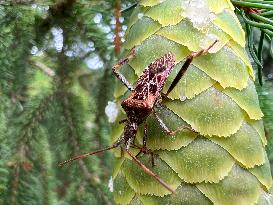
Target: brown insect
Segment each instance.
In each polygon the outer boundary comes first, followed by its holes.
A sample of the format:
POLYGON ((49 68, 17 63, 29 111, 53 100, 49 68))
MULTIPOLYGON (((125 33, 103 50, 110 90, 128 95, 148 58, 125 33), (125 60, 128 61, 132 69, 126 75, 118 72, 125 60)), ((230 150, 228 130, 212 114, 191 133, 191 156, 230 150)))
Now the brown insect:
MULTIPOLYGON (((179 131, 186 129, 192 129, 189 127, 181 127, 174 131, 171 131, 160 118, 154 110, 154 105, 160 104, 159 99, 161 99, 161 92, 165 83, 175 64, 175 55, 170 52, 166 54, 149 65, 143 72, 143 73, 138 80, 134 88, 118 70, 121 66, 129 62, 135 55, 135 49, 132 49, 128 57, 119 61, 119 63, 112 68, 113 72, 118 79, 132 92, 130 96, 121 103, 121 104, 127 115, 127 119, 121 121, 121 123, 125 123, 124 132, 123 134, 112 146, 99 150, 79 156, 74 157, 61 163, 60 166, 68 163, 72 161, 84 158, 88 156, 96 154, 119 147, 127 153, 133 160, 136 163, 148 174, 156 180, 169 191, 174 193, 175 191, 158 176, 143 164, 143 163, 136 157, 142 153, 151 153, 152 155, 152 164, 153 162, 153 154, 148 150, 147 145, 147 130, 148 132, 146 121, 147 117, 152 113, 154 114, 160 125, 169 135, 174 135, 179 131), (143 145, 139 148, 140 152, 135 156, 130 152, 130 146, 136 146, 134 143, 138 127, 144 123, 144 128, 143 145)), ((209 49, 214 46, 217 41, 216 41, 206 49, 203 49, 198 52, 191 53, 186 59, 183 65, 171 85, 166 94, 162 94, 166 98, 182 77, 195 57, 208 53, 209 49)))

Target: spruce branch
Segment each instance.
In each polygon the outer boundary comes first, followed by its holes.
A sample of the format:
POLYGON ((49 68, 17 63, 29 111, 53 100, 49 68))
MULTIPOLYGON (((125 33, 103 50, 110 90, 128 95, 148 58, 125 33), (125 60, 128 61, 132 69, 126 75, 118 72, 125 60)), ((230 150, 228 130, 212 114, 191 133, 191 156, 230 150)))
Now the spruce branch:
POLYGON ((28 121, 24 123, 24 125, 21 130, 20 135, 19 139, 18 137, 18 142, 28 142, 28 141, 31 136, 32 131, 38 126, 39 126, 39 123, 43 120, 45 115, 48 110, 51 103, 55 98, 58 94, 58 92, 54 92, 54 93, 47 96, 42 99, 37 107, 33 110, 32 111, 30 115, 31 116, 28 120, 28 121))
POLYGON ((12 176, 13 174, 11 185, 12 185, 11 190, 11 205, 16 205, 16 198, 19 185, 20 170, 20 166, 15 166, 14 171, 13 169, 13 173, 12 176))
POLYGON ((271 153, 271 160, 273 160, 273 154, 272 156, 273 150, 273 123, 272 125, 273 117, 273 87, 272 82, 266 80, 264 86, 261 86, 257 85, 257 89, 259 97, 260 103, 261 108, 264 114, 263 121, 268 132, 268 143, 267 150, 270 155, 271 153))
POLYGON ((267 9, 271 10, 273 9, 273 5, 272 2, 264 1, 258 1, 246 0, 244 1, 232 0, 232 2, 235 6, 251 8, 263 9, 267 9))
POLYGON ((244 0, 246 1, 231 0, 236 8, 236 12, 241 16, 245 23, 248 40, 248 45, 249 51, 253 59, 257 66, 258 70, 258 78, 261 85, 263 84, 262 76, 263 64, 263 49, 264 41, 268 41, 271 42, 273 38, 273 11, 272 13, 273 7, 273 1, 244 0), (253 28, 260 29, 260 38, 257 46, 255 42, 253 38, 253 32, 254 32, 253 28))
MULTIPOLYGON (((62 100, 63 112, 64 116, 67 121, 68 128, 69 132, 69 138, 71 142, 74 153, 81 153, 81 151, 80 146, 78 141, 79 137, 77 131, 77 127, 76 123, 75 123, 72 115, 71 106, 69 98, 71 97, 71 95, 65 91, 63 91, 61 97, 62 95, 62 100)), ((109 204, 111 204, 105 196, 101 188, 100 187, 100 179, 89 171, 84 161, 80 159, 79 162, 80 168, 83 174, 84 178, 90 182, 90 184, 94 189, 101 200, 103 204, 111 205, 109 204)))
MULTIPOLYGON (((71 106, 69 102, 68 95, 69 95, 68 93, 64 91, 62 94, 62 101, 64 116, 67 121, 68 128, 69 132, 69 136, 72 143, 72 146, 74 150, 74 153, 80 153, 81 151, 78 140, 77 140, 79 137, 77 133, 77 125, 75 125, 71 112, 70 107, 71 106)), ((100 183, 100 182, 99 178, 95 177, 94 175, 89 172, 85 164, 81 159, 80 161, 80 165, 84 175, 87 179, 92 179, 90 180, 97 182, 95 183, 100 183)))
POLYGON ((41 70, 42 71, 47 75, 50 77, 54 77, 55 76, 55 72, 54 70, 50 68, 46 65, 40 62, 32 61, 31 63, 41 70))
POLYGON ((10 194, 11 192, 10 201, 11 205, 16 205, 17 203, 17 198, 20 180, 21 168, 21 163, 23 159, 24 161, 26 150, 26 148, 24 144, 22 142, 18 147, 17 152, 18 150, 18 153, 19 159, 11 165, 11 169, 12 167, 13 169, 11 180, 11 187, 10 194))

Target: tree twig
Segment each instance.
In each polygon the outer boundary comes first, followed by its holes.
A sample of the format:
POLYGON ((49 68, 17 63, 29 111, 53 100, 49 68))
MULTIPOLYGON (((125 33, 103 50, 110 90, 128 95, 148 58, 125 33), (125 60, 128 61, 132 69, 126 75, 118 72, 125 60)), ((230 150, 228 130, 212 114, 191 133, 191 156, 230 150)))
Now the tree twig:
POLYGON ((32 61, 31 63, 37 67, 47 75, 51 77, 54 77, 55 76, 55 72, 54 70, 50 68, 46 65, 40 62, 32 61))

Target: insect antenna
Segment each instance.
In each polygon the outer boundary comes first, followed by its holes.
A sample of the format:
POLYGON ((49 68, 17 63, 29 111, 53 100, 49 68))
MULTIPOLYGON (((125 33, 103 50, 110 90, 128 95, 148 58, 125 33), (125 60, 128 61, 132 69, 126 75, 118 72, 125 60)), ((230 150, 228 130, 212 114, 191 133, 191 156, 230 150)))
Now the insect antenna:
POLYGON ((147 167, 139 160, 129 151, 125 149, 125 150, 130 156, 133 160, 137 164, 148 174, 156 180, 164 187, 169 191, 173 193, 175 193, 175 190, 173 189, 166 183, 157 175, 153 172, 147 167))
POLYGON ((111 150, 119 146, 119 144, 114 144, 113 146, 107 147, 103 149, 94 151, 94 152, 87 153, 79 156, 76 156, 67 160, 63 162, 59 163, 59 167, 60 165, 61 167, 67 164, 72 162, 73 161, 77 160, 93 155, 101 153, 106 151, 111 150))

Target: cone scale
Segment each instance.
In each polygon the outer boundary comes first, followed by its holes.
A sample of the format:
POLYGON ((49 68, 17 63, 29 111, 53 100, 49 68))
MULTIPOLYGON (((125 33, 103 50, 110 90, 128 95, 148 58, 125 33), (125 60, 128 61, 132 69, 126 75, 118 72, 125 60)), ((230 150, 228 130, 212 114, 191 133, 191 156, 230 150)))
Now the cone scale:
MULTIPOLYGON (((156 59, 170 51, 176 55, 176 65, 164 88, 164 93, 167 90, 187 55, 205 48, 217 40, 217 44, 211 49, 210 53, 196 58, 167 100, 163 100, 163 106, 155 109, 169 128, 173 130, 184 125, 192 127, 197 133, 185 129, 172 137, 165 134, 153 116, 148 117, 148 140, 147 145, 155 154, 155 162, 156 166, 152 167, 150 155, 142 155, 139 159, 177 192, 173 195, 142 170, 127 156, 122 156, 119 150, 115 150, 116 160, 113 176, 114 182, 114 198, 117 204, 128 205, 214 205, 264 205, 273 203, 273 198, 269 193, 272 183, 269 162, 265 152, 266 140, 262 120, 263 115, 260 109, 257 95, 254 84, 254 75, 249 59, 245 50, 245 34, 234 12, 234 8, 229 0, 142 0, 133 12, 129 23, 124 47, 127 53, 135 46, 136 57, 120 70, 133 85, 146 67, 156 59)), ((116 88, 115 97, 119 103, 129 93, 119 81, 116 88)), ((121 136, 123 129, 121 124, 116 123, 113 129, 113 141, 121 136)), ((143 128, 139 128, 136 144, 142 145, 143 128)), ((120 120, 126 115, 120 110, 120 120)), ((139 151, 131 149, 135 154, 139 151)))

